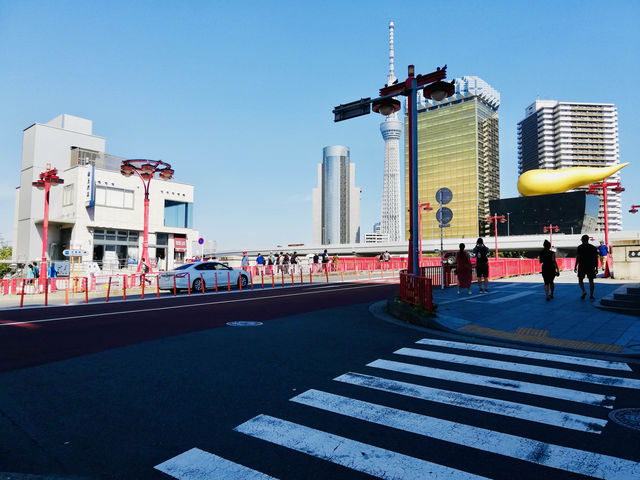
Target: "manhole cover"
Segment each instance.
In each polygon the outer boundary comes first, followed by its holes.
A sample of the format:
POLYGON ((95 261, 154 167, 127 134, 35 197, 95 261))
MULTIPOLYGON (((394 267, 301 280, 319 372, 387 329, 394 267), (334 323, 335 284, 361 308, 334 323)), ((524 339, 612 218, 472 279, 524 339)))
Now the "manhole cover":
POLYGON ((633 429, 640 431, 640 408, 628 408, 624 409, 618 409, 613 411, 609 413, 609 418, 613 421, 625 427, 633 429))
POLYGON ((264 323, 256 321, 255 321, 235 321, 231 322, 227 322, 226 324, 227 326, 240 327, 247 327, 260 326, 264 323))

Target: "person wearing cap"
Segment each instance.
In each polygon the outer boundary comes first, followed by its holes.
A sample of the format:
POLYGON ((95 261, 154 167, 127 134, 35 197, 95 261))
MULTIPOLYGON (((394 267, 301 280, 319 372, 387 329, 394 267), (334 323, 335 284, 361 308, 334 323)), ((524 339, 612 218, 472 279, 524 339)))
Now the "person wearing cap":
POLYGON ((243 256, 241 262, 241 267, 246 271, 249 265, 249 259, 246 251, 243 251, 243 256))
POLYGON ((598 254, 600 258, 601 266, 604 272, 608 253, 608 249, 607 245, 605 245, 604 241, 600 240, 600 245, 598 248, 598 254))

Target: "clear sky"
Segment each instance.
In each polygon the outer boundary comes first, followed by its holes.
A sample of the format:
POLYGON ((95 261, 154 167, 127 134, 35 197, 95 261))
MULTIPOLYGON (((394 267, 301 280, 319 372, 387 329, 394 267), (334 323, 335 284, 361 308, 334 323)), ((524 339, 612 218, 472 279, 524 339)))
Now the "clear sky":
POLYGON ((0 179, 0 233, 8 240, 12 235, 14 190, 19 182, 22 130, 36 121, 43 123, 64 112, 93 120, 94 134, 107 138, 107 153, 128 158, 162 159, 174 165, 176 180, 195 185, 195 226, 207 240, 217 240, 219 250, 311 241, 311 191, 317 184, 316 164, 321 162, 323 146, 341 144, 351 148, 351 159, 356 165, 356 185, 362 187, 361 232, 369 232, 380 215, 384 153, 384 144, 378 128, 383 117, 374 114, 334 124, 332 107, 363 97, 374 97, 385 82, 388 69, 388 21, 395 21, 396 75, 403 81, 409 64, 415 64, 417 73, 428 73, 447 63, 449 76, 478 75, 501 93, 500 124, 501 197, 517 196, 517 123, 524 117, 524 109, 538 98, 568 101, 614 103, 618 107, 620 160, 632 164, 622 170, 624 230, 640 230, 640 216, 627 213, 631 204, 640 204, 640 55, 640 2, 636 0, 470 1, 279 1, 20 1, 0 0, 0 158, 4 173, 0 179))

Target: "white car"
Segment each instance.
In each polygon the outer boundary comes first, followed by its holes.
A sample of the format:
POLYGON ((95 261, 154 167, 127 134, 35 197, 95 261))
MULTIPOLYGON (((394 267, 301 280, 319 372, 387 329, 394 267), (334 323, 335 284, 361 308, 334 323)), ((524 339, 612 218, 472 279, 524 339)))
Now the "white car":
POLYGON ((221 263, 209 261, 204 261, 185 264, 173 270, 161 273, 158 278, 159 288, 163 290, 172 290, 174 287, 174 278, 176 290, 187 290, 190 282, 192 290, 199 292, 202 290, 202 282, 204 282, 204 289, 215 289, 216 279, 218 288, 227 288, 228 285, 234 286, 238 286, 239 279, 243 289, 248 285, 250 278, 248 272, 241 270, 234 269, 221 263))

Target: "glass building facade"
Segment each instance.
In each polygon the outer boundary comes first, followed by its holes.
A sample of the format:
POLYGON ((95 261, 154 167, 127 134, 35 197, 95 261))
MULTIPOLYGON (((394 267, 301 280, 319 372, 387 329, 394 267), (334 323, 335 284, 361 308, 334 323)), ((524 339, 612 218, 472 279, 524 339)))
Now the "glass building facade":
MULTIPOLYGON (((447 238, 487 236, 489 228, 486 218, 490 215, 489 200, 499 199, 499 168, 498 135, 497 93, 480 80, 493 93, 491 98, 475 91, 463 90, 457 85, 459 93, 440 102, 429 102, 418 108, 418 197, 420 202, 429 202, 434 210, 422 212, 422 239, 436 238, 440 236, 436 214, 438 207, 435 195, 440 188, 447 187, 453 192, 453 200, 446 206, 453 211, 453 219, 442 234, 447 238)), ((408 190, 408 135, 405 135, 405 198, 409 199, 408 190)), ((408 239, 409 233, 409 214, 408 209, 405 213, 405 228, 408 239)))
POLYGON ((323 148, 322 179, 322 244, 349 243, 350 208, 349 189, 350 184, 349 179, 350 168, 349 163, 349 148, 341 146, 332 146, 323 148))

